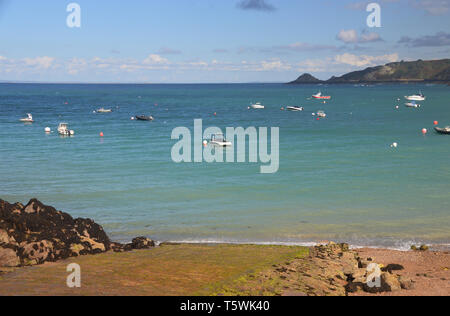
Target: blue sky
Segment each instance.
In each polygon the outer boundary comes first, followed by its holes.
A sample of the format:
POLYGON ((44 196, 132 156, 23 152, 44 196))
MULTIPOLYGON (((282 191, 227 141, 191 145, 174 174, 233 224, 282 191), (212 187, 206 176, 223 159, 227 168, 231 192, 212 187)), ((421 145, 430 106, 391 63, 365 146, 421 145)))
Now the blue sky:
POLYGON ((122 0, 81 0, 75 1, 53 0, 0 0, 0 80, 59 82, 144 82, 148 83, 251 82, 282 82, 292 80, 306 71, 322 79, 371 66, 399 60, 449 58, 450 51, 450 0, 375 0, 381 7, 382 28, 368 28, 366 21, 367 17, 366 6, 370 1, 350 0, 134 0, 126 2, 122 0), (73 1, 81 6, 81 28, 69 28, 66 24, 68 13, 65 8, 73 1))

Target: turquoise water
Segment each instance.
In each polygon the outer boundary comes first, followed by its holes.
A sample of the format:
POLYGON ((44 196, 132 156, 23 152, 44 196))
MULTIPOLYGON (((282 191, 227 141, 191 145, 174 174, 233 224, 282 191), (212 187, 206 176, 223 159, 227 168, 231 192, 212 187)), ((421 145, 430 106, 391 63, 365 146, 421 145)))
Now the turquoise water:
POLYGON ((434 134, 433 121, 438 120, 441 126, 450 125, 450 87, 438 85, 383 85, 368 87, 340 86, 291 86, 279 84, 219 85, 58 85, 0 84, 0 198, 13 202, 27 202, 32 196, 78 217, 89 217, 103 225, 114 240, 127 240, 138 235, 148 235, 158 240, 280 243, 304 243, 330 239, 368 246, 403 247, 412 242, 450 244, 450 136, 434 134), (193 119, 202 118, 204 126, 280 127, 280 171, 275 174, 259 174, 260 163, 174 164, 171 159, 171 148, 177 142, 171 139, 172 128, 180 126, 193 127, 193 119), (403 96, 417 92, 421 90, 429 97, 420 110, 403 107, 403 96), (55 133, 46 136, 44 129, 47 125, 56 131, 58 123, 67 121, 77 134, 72 138, 61 138, 55 133), (319 90, 334 97, 326 104, 307 99, 319 90), (153 114, 155 121, 150 123, 129 120, 132 115, 153 114), (36 121, 33 125, 23 125, 18 120, 30 111, 36 121), (280 111, 280 106, 303 105, 305 112, 280 111), (251 102, 259 102, 267 106, 265 110, 253 111, 246 109, 251 102), (111 114, 92 114, 93 110, 103 106, 115 109, 111 114), (310 114, 323 109, 329 117, 318 121, 310 114), (402 98, 399 110, 394 109, 398 98, 402 98), (396 150, 389 147, 394 141, 400 145, 396 150), (429 134, 422 135, 421 128, 428 128, 429 134), (101 131, 106 135, 102 140, 98 135, 101 131))

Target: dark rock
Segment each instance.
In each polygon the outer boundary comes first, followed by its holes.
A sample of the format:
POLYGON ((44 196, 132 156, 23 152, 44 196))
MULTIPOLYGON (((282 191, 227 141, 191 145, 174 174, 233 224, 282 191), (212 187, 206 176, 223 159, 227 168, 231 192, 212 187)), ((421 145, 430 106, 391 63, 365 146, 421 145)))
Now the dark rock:
POLYGON ((102 227, 90 219, 73 219, 69 214, 61 212, 50 206, 46 206, 36 199, 32 199, 26 206, 19 203, 13 204, 0 200, 0 247, 1 251, 0 266, 20 266, 40 264, 49 261, 54 261, 82 255, 99 254, 112 249, 116 250, 120 248, 124 251, 135 249, 146 249, 154 246, 154 242, 143 237, 137 238, 129 245, 123 245, 112 243, 102 227))
POLYGON ((133 239, 131 245, 132 245, 132 249, 147 249, 155 247, 155 242, 145 237, 138 237, 133 239))
POLYGON ((429 249, 430 248, 426 245, 421 245, 419 249, 421 251, 428 251, 429 249))
POLYGON ((384 271, 382 272, 387 272, 392 273, 394 271, 399 271, 404 270, 404 267, 402 265, 398 264, 390 264, 380 270, 384 271))

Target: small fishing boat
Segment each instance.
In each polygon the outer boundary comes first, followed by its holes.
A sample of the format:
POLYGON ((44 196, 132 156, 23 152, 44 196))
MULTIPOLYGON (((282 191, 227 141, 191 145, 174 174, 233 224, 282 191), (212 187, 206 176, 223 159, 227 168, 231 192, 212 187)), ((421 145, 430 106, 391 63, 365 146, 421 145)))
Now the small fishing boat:
POLYGON ((96 113, 111 113, 112 111, 112 109, 106 109, 102 107, 102 108, 96 110, 96 113))
POLYGON ((151 116, 141 115, 137 115, 139 116, 135 116, 136 120, 145 121, 152 121, 155 119, 151 116))
POLYGON ((407 107, 414 108, 420 108, 421 106, 422 105, 418 104, 414 101, 412 102, 405 103, 406 108, 407 107))
POLYGON ((450 126, 448 126, 444 128, 435 127, 436 132, 440 134, 450 134, 450 126))
POLYGON ((325 118, 327 116, 325 112, 323 111, 318 111, 316 115, 321 118, 325 118))
POLYGON ((250 108, 251 107, 253 109, 265 109, 265 105, 264 107, 261 103, 257 102, 259 103, 251 104, 250 108))
POLYGON ((232 143, 226 140, 223 134, 212 134, 211 137, 210 144, 221 147, 225 147, 232 146, 232 143))
POLYGON ((76 133, 74 131, 69 129, 68 124, 69 123, 60 123, 58 127, 58 133, 63 136, 72 136, 76 133))
POLYGON ((312 95, 312 98, 317 99, 326 100, 330 100, 331 98, 331 96, 325 96, 321 94, 323 93, 319 92, 316 94, 312 95))
POLYGON ((286 107, 286 110, 291 111, 303 111, 304 109, 303 107, 293 106, 290 106, 286 107))
POLYGON ((23 118, 19 120, 22 122, 27 123, 33 123, 34 121, 32 116, 29 112, 27 115, 27 118, 23 118))

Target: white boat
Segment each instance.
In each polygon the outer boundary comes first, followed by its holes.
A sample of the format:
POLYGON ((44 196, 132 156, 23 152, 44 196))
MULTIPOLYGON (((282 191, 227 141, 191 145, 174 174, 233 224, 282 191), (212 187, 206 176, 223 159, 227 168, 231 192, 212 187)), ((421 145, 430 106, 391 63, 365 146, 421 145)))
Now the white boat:
POLYGON ((69 130, 68 125, 67 123, 60 123, 58 127, 58 133, 63 136, 72 136, 76 133, 72 130, 69 130))
POLYGON ((321 118, 325 118, 327 116, 325 112, 323 111, 318 111, 316 115, 321 118))
POLYGON ((96 110, 96 113, 110 113, 113 111, 110 109, 106 109, 102 107, 102 108, 96 110))
POLYGON ((405 104, 406 107, 415 108, 420 108, 421 106, 422 105, 415 103, 417 102, 412 101, 414 102, 410 102, 406 103, 405 104))
POLYGON ((19 120, 22 122, 29 123, 33 123, 34 121, 32 116, 29 112, 27 115, 27 118, 23 118, 19 120))
POLYGON ((286 107, 287 110, 292 111, 303 111, 304 109, 303 107, 293 106, 290 106, 286 107))
POLYGON ((232 143, 226 140, 223 134, 212 134, 211 137, 210 144, 217 146, 224 147, 232 146, 232 143))
POLYGON ((261 103, 257 102, 259 103, 251 104, 251 108, 256 109, 265 109, 265 106, 261 105, 261 103))
POLYGON ((405 96, 405 99, 409 101, 425 101, 426 99, 426 97, 420 92, 421 93, 409 96, 405 96))

